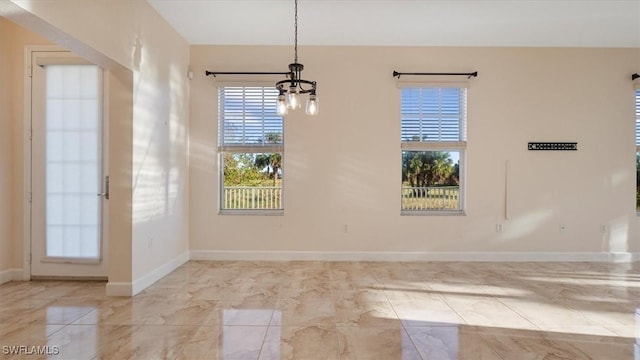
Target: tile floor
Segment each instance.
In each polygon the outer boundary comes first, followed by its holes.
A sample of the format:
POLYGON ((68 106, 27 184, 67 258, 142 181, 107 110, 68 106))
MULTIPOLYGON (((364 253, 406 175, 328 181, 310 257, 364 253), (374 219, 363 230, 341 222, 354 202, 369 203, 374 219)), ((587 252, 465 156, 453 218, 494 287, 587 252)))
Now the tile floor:
POLYGON ((0 358, 47 358, 26 354, 49 350, 49 358, 88 359, 369 359, 640 359, 640 264, 568 263, 440 263, 318 262, 189 262, 133 298, 110 298, 104 296, 104 283, 43 281, 15 282, 0 285, 0 358), (12 346, 25 346, 19 356, 11 355, 12 346))

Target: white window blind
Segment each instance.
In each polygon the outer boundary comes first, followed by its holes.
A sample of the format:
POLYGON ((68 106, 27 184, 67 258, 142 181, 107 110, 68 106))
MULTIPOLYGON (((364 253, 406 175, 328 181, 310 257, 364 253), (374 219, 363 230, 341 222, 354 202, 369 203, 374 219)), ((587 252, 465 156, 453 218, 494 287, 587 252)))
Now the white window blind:
POLYGON ((257 147, 279 145, 283 145, 283 118, 276 113, 278 91, 273 87, 245 86, 228 86, 219 88, 219 143, 221 147, 246 146, 257 147))
POLYGON ((427 87, 423 88, 403 88, 401 94, 401 142, 441 142, 446 141, 457 142, 466 140, 466 88, 444 88, 427 87))
POLYGON ((636 147, 640 146, 640 88, 635 90, 635 100, 636 120, 636 147))

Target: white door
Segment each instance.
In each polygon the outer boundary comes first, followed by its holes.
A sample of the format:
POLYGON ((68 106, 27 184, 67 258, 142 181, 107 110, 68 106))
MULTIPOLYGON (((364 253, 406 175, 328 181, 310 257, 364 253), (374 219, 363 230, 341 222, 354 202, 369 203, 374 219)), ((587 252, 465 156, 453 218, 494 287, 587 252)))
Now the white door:
POLYGON ((103 144, 106 144, 103 128, 103 70, 68 52, 43 52, 33 51, 32 56, 32 73, 31 190, 32 194, 31 221, 31 275, 35 277, 107 277, 104 236, 102 224, 108 198, 108 181, 104 167, 103 144))

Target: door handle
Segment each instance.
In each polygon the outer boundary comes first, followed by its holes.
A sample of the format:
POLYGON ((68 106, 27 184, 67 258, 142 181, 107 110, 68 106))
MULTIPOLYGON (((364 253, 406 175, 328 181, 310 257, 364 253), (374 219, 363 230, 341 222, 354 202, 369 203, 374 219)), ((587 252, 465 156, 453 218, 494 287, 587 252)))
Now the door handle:
POLYGON ((98 193, 97 196, 104 197, 107 201, 109 198, 109 176, 105 176, 105 191, 101 193, 98 193))

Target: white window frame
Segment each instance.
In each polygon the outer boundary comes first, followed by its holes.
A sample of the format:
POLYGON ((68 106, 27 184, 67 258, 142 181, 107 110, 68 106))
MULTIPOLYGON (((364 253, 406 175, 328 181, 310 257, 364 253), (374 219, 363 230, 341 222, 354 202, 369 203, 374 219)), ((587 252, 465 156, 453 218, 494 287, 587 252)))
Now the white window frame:
POLYGON ((280 208, 274 209, 228 209, 224 208, 224 155, 227 153, 233 154, 250 153, 280 153, 282 163, 281 170, 284 169, 285 158, 284 145, 285 140, 284 127, 284 116, 282 116, 282 144, 258 144, 254 145, 240 144, 225 144, 223 139, 224 135, 222 114, 221 107, 222 106, 220 92, 222 88, 231 87, 255 87, 272 88, 275 90, 273 83, 253 82, 235 82, 231 83, 217 83, 218 91, 217 95, 218 105, 217 127, 218 131, 218 163, 219 165, 218 178, 219 187, 218 192, 218 213, 222 215, 284 215, 284 178, 280 183, 281 190, 280 208))
MULTIPOLYGON (((461 216, 465 215, 466 203, 466 185, 467 181, 466 177, 467 123, 468 83, 464 82, 421 83, 413 82, 398 82, 400 101, 400 105, 402 109, 402 88, 459 88, 465 91, 465 100, 461 105, 464 114, 459 125, 460 141, 402 141, 402 130, 400 131, 401 135, 401 148, 400 155, 405 151, 418 151, 427 152, 431 151, 452 152, 459 152, 459 209, 428 209, 414 210, 402 208, 402 198, 400 206, 401 210, 401 215, 416 215, 420 216, 431 215, 438 215, 461 216)), ((402 110, 400 112, 400 125, 402 128, 402 110)), ((399 187, 402 191, 402 180, 399 187)))

